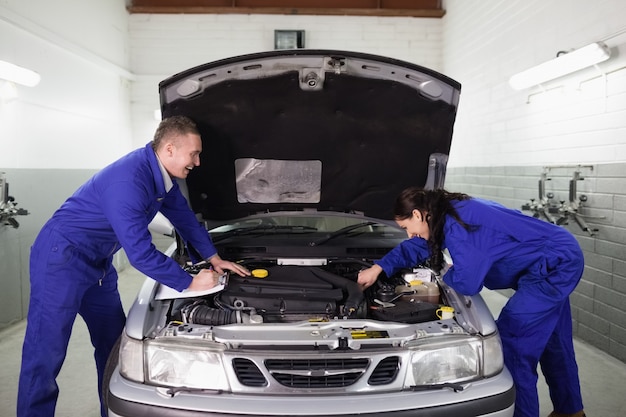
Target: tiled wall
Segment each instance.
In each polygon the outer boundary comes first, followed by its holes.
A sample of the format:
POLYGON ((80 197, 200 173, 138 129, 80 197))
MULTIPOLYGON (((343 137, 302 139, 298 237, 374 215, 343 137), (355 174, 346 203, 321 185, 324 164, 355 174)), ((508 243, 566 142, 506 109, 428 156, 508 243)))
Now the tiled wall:
POLYGON ((517 166, 592 163, 616 163, 626 161, 626 3, 621 0, 603 0, 594 2, 592 7, 584 0, 486 0, 476 1, 450 0, 445 3, 443 57, 444 73, 463 84, 450 157, 450 166, 517 166), (603 41, 611 51, 611 58, 595 66, 546 82, 541 85, 518 91, 510 87, 509 80, 513 74, 552 59, 561 51, 569 51, 597 41, 603 41))
POLYGON ((57 170, 35 169, 3 169, 6 179, 10 186, 9 194, 13 196, 19 207, 27 210, 30 214, 16 217, 19 224, 19 229, 4 225, 0 225, 0 283, 2 287, 0 294, 0 329, 5 327, 26 317, 30 290, 29 279, 29 262, 30 248, 42 226, 67 197, 96 171, 92 170, 57 170))
POLYGON ((497 201, 508 207, 519 209, 533 198, 538 200, 538 185, 542 173, 546 173, 546 193, 554 193, 552 202, 558 206, 562 202, 569 203, 569 183, 577 171, 583 179, 576 181, 577 202, 582 194, 588 199, 578 210, 586 224, 595 231, 593 236, 586 232, 572 219, 564 226, 576 236, 584 252, 586 266, 582 280, 571 297, 575 336, 601 349, 626 362, 626 251, 626 163, 572 166, 487 167, 449 168, 446 181, 446 189, 497 201))

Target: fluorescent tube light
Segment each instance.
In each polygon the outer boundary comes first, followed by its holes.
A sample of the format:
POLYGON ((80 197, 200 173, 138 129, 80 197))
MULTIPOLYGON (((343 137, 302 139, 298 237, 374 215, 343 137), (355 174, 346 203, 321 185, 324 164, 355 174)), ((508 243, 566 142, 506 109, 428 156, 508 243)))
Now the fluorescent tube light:
POLYGON ((596 42, 573 51, 514 75, 510 78, 509 83, 513 89, 520 90, 549 81, 580 70, 604 61, 610 57, 610 50, 603 42, 596 42))
POLYGON ((19 84, 30 87, 34 87, 39 83, 41 78, 39 74, 33 71, 16 65, 5 61, 0 60, 0 79, 2 79, 19 84))

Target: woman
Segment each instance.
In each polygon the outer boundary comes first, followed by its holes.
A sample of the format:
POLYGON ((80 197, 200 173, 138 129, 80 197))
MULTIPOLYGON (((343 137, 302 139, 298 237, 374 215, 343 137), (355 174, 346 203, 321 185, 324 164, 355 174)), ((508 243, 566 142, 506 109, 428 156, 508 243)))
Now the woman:
POLYGON ((406 231, 409 238, 371 267, 359 273, 358 282, 366 288, 374 284, 381 272, 391 276, 400 269, 410 267, 427 260, 438 273, 444 266, 443 250, 448 250, 451 260, 447 259, 451 266, 442 279, 460 294, 475 295, 485 286, 490 289, 514 289, 515 293, 509 300, 500 314, 497 323, 503 346, 505 362, 513 377, 516 389, 515 416, 539 417, 539 404, 537 390, 537 366, 539 362, 549 387, 554 410, 549 417, 584 416, 577 366, 573 349, 571 312, 568 297, 581 279, 584 265, 583 254, 575 238, 565 229, 506 208, 496 203, 442 190, 429 190, 413 187, 403 191, 396 200, 394 214, 397 224, 406 231))

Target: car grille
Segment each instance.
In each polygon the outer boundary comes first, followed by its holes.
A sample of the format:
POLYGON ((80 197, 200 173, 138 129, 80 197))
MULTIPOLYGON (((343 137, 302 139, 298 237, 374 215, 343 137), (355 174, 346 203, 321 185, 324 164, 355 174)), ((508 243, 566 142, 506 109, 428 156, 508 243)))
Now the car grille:
POLYGON ((374 371, 368 380, 369 385, 385 385, 390 383, 394 381, 398 373, 400 363, 399 358, 394 356, 386 358, 379 363, 374 371))
MULTIPOLYGON (((298 389, 315 389, 347 387, 355 383, 367 370, 370 364, 370 360, 366 358, 357 359, 344 358, 340 359, 270 359, 263 361, 267 370, 277 382, 286 387, 298 389)), ((238 358, 232 362, 237 376, 241 384, 251 387, 261 387, 268 384, 263 374, 251 360, 238 358)), ((394 356, 381 360, 371 374, 368 380, 369 385, 385 385, 394 381, 398 373, 400 361, 398 357, 394 356)))
POLYGON ((267 385, 267 382, 264 376, 261 372, 256 366, 253 361, 246 359, 237 358, 233 360, 233 367, 238 379, 243 385, 251 387, 262 387, 267 385))

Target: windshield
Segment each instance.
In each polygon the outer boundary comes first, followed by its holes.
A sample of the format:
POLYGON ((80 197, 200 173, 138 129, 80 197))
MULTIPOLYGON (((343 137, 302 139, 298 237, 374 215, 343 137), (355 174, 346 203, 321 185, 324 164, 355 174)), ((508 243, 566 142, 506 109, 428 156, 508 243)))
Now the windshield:
POLYGON ((366 233, 387 234, 391 236, 404 237, 405 233, 397 227, 373 221, 365 222, 363 218, 359 217, 337 216, 320 214, 310 215, 298 212, 287 214, 283 213, 274 215, 270 214, 255 216, 237 220, 210 230, 212 235, 218 235, 224 233, 232 233, 233 230, 245 229, 264 230, 268 231, 272 229, 286 232, 301 233, 306 232, 310 233, 314 232, 319 233, 333 233, 342 230, 352 231, 361 234, 366 233), (353 225, 358 228, 352 229, 353 225))

